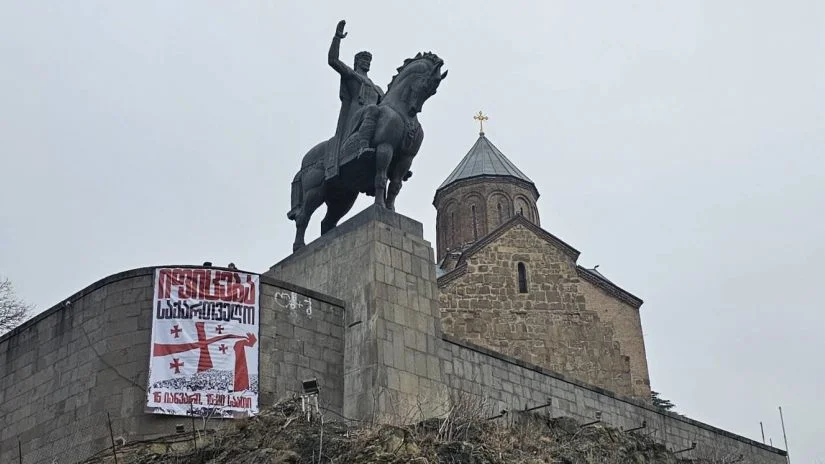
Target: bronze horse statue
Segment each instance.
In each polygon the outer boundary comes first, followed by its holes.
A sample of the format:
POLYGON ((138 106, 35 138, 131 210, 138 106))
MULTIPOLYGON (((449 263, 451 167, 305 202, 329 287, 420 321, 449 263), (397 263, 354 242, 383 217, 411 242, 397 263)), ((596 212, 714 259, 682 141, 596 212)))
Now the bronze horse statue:
POLYGON ((411 175, 410 166, 422 143, 423 133, 417 117, 425 101, 435 93, 441 81, 448 75, 440 72, 444 62, 436 55, 428 52, 406 60, 392 79, 385 94, 378 104, 363 107, 356 117, 357 123, 347 134, 343 134, 340 141, 340 167, 336 176, 327 179, 325 168, 329 145, 335 141, 331 138, 316 145, 303 157, 301 168, 292 182, 292 207, 287 216, 296 222, 296 234, 293 250, 298 250, 305 245, 304 239, 307 226, 312 215, 321 204, 326 203, 327 211, 321 223, 321 235, 325 234, 337 225, 338 221, 351 209, 360 192, 375 197, 375 205, 394 210, 394 203, 403 182, 411 175))

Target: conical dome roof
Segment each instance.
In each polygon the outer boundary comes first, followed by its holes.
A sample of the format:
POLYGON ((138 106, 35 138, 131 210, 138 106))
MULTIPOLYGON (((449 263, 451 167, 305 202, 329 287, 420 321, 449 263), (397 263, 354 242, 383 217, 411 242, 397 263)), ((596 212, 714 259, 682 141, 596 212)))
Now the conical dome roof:
POLYGON ((534 183, 521 171, 495 146, 481 133, 477 141, 443 183, 438 187, 437 191, 445 188, 456 181, 483 176, 500 176, 511 177, 529 183, 535 188, 534 183))

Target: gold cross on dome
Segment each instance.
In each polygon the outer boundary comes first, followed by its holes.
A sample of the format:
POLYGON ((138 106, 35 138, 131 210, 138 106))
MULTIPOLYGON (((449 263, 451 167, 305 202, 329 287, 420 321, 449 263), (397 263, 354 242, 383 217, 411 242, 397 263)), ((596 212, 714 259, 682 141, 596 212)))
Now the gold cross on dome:
POLYGON ((484 121, 488 120, 490 118, 482 113, 482 111, 479 111, 477 115, 474 116, 474 119, 478 120, 480 124, 480 130, 479 135, 483 136, 484 135, 483 126, 484 121))

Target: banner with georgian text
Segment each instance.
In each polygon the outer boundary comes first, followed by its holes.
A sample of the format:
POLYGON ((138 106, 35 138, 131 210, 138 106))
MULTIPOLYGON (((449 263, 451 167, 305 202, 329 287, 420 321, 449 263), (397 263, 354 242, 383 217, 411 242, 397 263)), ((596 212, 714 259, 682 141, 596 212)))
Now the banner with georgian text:
POLYGON ((259 306, 260 284, 259 275, 225 269, 209 268, 157 268, 155 274, 149 379, 148 383, 146 412, 160 414, 209 416, 214 417, 245 417, 258 413, 259 337, 259 306))

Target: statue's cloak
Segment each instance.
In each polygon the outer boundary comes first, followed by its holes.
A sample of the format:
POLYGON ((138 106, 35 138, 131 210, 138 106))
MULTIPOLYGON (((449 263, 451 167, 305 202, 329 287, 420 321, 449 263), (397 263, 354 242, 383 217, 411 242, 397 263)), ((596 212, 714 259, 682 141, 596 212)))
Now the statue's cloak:
POLYGON ((339 163, 342 158, 340 151, 346 140, 356 129, 361 119, 361 110, 366 106, 378 103, 382 93, 380 88, 365 79, 360 82, 357 95, 351 95, 350 88, 346 80, 353 77, 341 77, 339 96, 341 103, 335 134, 328 145, 325 166, 327 179, 334 177, 338 174, 339 163))

